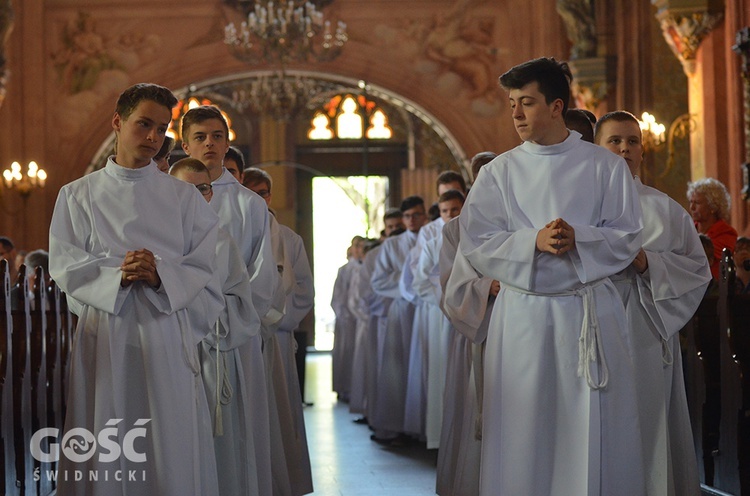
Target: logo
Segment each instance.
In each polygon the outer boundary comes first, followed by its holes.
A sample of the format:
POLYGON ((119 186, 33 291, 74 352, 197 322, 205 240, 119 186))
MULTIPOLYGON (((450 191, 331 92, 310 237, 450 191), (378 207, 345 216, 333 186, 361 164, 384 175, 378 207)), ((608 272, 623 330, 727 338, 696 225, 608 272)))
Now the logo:
POLYGON ((65 458, 76 463, 86 462, 96 455, 101 463, 112 462, 123 456, 132 463, 142 463, 146 461, 146 455, 135 450, 135 442, 136 438, 145 438, 147 433, 146 424, 152 419, 138 419, 132 428, 125 432, 120 445, 118 434, 119 430, 118 425, 123 419, 112 419, 105 423, 106 427, 100 430, 97 436, 86 428, 73 428, 66 432, 60 443, 54 442, 44 443, 45 439, 50 438, 59 439, 59 428, 44 428, 35 432, 30 441, 30 450, 33 458, 43 463, 50 463, 60 461, 60 447, 65 458), (46 452, 42 449, 45 444, 49 447, 46 452))

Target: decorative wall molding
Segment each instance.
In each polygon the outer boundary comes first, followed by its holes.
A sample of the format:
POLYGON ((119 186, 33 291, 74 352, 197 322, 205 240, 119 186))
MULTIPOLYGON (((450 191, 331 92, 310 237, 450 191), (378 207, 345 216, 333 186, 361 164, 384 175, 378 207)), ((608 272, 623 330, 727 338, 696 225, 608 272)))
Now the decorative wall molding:
POLYGON ((595 24, 595 14, 593 0, 557 0, 556 7, 558 13, 564 22, 566 29, 568 38, 572 44, 570 58, 572 60, 596 57, 597 53, 597 42, 595 24))
POLYGON ((607 57, 595 57, 591 58, 577 59, 569 61, 569 65, 573 76, 572 92, 577 104, 577 107, 586 109, 594 112, 605 99, 609 90, 609 86, 607 70, 607 57))
POLYGON ((476 3, 471 0, 456 0, 447 10, 433 13, 429 18, 401 20, 386 24, 380 24, 375 27, 375 43, 392 52, 392 57, 399 58, 428 84, 447 96, 465 98, 471 102, 470 107, 474 114, 486 117, 494 116, 499 109, 498 102, 501 95, 498 83, 498 49, 495 45, 496 31, 496 18, 483 14, 476 3))
POLYGON ((1 107, 7 91, 6 87, 9 75, 5 55, 5 49, 11 34, 14 22, 14 14, 12 6, 12 0, 0 0, 0 105, 1 107))
POLYGON ((710 33, 723 19, 724 15, 723 10, 717 8, 707 2, 702 7, 690 8, 679 6, 680 2, 670 2, 662 0, 652 0, 653 4, 659 8, 656 17, 660 24, 663 36, 675 55, 682 64, 685 72, 690 78, 695 72, 695 62, 697 51, 703 41, 710 33))
POLYGON ((740 70, 743 83, 744 126, 745 150, 745 161, 742 165, 743 179, 742 198, 745 200, 750 200, 750 27, 744 27, 736 33, 736 43, 732 48, 742 59, 740 70))

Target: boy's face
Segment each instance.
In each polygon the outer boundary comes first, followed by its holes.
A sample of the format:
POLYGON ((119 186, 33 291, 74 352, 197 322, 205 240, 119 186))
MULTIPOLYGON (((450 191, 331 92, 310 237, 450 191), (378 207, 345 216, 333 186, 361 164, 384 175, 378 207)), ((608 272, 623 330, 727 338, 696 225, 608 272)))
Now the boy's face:
POLYGON ((529 141, 541 145, 549 145, 554 144, 557 129, 555 120, 562 115, 563 104, 562 100, 558 99, 549 104, 546 103, 545 97, 539 90, 537 82, 532 82, 519 89, 512 89, 508 92, 513 121, 519 137, 524 141, 529 141))
POLYGON ((418 205, 403 212, 403 223, 407 230, 414 232, 418 232, 424 224, 425 219, 426 217, 424 205, 418 205))
POLYGON ((460 200, 456 199, 450 199, 450 200, 438 203, 441 218, 446 223, 460 214, 463 204, 460 200))
POLYGON ((364 250, 365 244, 364 240, 357 240, 353 245, 354 250, 353 251, 353 256, 359 260, 362 260, 364 257, 364 250))
POLYGON ((624 158, 632 174, 635 175, 639 172, 643 157, 644 152, 641 139, 641 131, 639 125, 633 122, 627 121, 620 122, 612 120, 608 120, 603 123, 599 133, 597 144, 624 158))
POLYGON ((182 181, 195 185, 199 190, 208 203, 210 201, 213 195, 210 177, 208 174, 201 172, 195 172, 182 170, 172 175, 182 181))
POLYGON ((223 164, 223 165, 227 170, 237 181, 241 182, 241 178, 238 165, 234 159, 225 158, 223 164))
POLYGON ((209 170, 212 176, 222 168, 224 157, 229 147, 229 144, 224 125, 219 119, 212 118, 198 123, 192 124, 188 129, 186 134, 183 138, 182 146, 187 155, 193 158, 200 160, 209 170))
POLYGON ((402 218, 398 217, 399 218, 391 218, 385 219, 385 226, 384 228, 386 237, 390 236, 394 231, 398 229, 405 228, 402 218))
POLYGON ((460 183, 456 181, 452 182, 438 185, 438 196, 440 196, 444 193, 450 190, 456 190, 465 193, 460 183))
POLYGON ((117 134, 117 150, 115 161, 118 165, 129 168, 139 168, 148 165, 153 157, 157 154, 161 147, 171 118, 171 111, 166 107, 151 100, 141 100, 126 120, 115 111, 112 121, 112 126, 117 134))
POLYGON ((259 181, 248 185, 248 189, 249 189, 259 195, 266 203, 270 207, 272 195, 270 189, 267 184, 263 181, 259 181))
POLYGON ((169 162, 170 154, 169 152, 166 156, 159 159, 154 159, 156 163, 158 168, 161 172, 168 173, 170 165, 169 162))

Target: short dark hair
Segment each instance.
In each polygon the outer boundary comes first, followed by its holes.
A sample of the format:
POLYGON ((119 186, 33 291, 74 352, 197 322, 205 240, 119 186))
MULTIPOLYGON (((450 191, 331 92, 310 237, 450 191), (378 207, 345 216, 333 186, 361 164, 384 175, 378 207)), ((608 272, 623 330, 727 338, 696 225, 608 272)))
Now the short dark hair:
POLYGON ((465 196, 460 190, 451 189, 441 194, 438 200, 438 203, 441 203, 456 199, 460 201, 463 204, 465 201, 465 196))
POLYGON ((583 140, 593 143, 594 141, 594 125, 596 122, 596 118, 594 114, 584 109, 572 108, 567 111, 564 117, 567 129, 575 130, 581 134, 583 140))
POLYGON ((421 205, 424 208, 424 201, 421 197, 414 195, 404 198, 400 206, 400 210, 402 213, 406 211, 421 205))
POLYGON ((396 208, 389 208, 385 213, 383 218, 384 222, 388 219, 392 219, 395 218, 400 219, 404 216, 403 215, 402 211, 396 208))
POLYGON ((541 57, 518 65, 505 72, 499 79, 500 84, 504 90, 520 89, 533 82, 537 82, 539 90, 545 97, 545 101, 548 105, 560 98, 564 104, 563 111, 563 117, 567 111, 570 98, 570 85, 573 79, 570 69, 567 63, 563 61, 559 62, 552 57, 541 57))
POLYGON ((242 177, 242 184, 247 187, 261 182, 266 184, 270 193, 272 186, 272 179, 270 175, 265 171, 259 168, 251 167, 245 170, 242 177))
POLYGON ((149 100, 164 106, 171 112, 178 100, 168 88, 151 83, 138 83, 128 88, 120 94, 116 104, 115 112, 123 119, 127 119, 142 100, 149 100))
POLYGON ((440 212, 439 207, 437 202, 434 202, 429 208, 427 214, 428 218, 432 221, 433 221, 440 217, 440 212))
POLYGON ((170 136, 165 136, 162 146, 157 154, 154 156, 154 160, 165 158, 174 148, 175 144, 175 140, 170 136))
POLYGON ((485 165, 497 157, 496 153, 489 151, 486 151, 478 153, 472 157, 470 165, 471 170, 473 179, 476 180, 478 174, 480 169, 485 165))
POLYGON ((438 187, 442 184, 448 184, 453 182, 457 182, 465 192, 466 190, 466 184, 465 180, 462 175, 458 172, 450 170, 446 170, 439 174, 436 183, 436 187, 438 187))
POLYGON ((174 175, 179 172, 186 171, 184 172, 203 173, 207 174, 210 179, 210 174, 207 168, 200 160, 191 157, 187 157, 177 161, 170 167, 169 172, 170 175, 174 175))
POLYGON ((211 105, 202 105, 189 110, 183 117, 181 123, 181 134, 183 143, 188 141, 188 132, 191 126, 212 119, 217 119, 222 122, 225 132, 227 140, 229 139, 229 129, 226 120, 218 107, 211 105))
POLYGON ((621 110, 620 110, 607 113, 598 120, 594 128, 594 143, 598 144, 601 137, 601 130, 604 124, 609 121, 618 122, 631 122, 638 126, 640 132, 640 125, 639 121, 632 113, 621 110))
POLYGON ((238 148, 234 146, 230 146, 227 151, 225 156, 225 160, 230 159, 234 161, 237 165, 240 173, 241 175, 245 169, 245 159, 243 154, 238 148))

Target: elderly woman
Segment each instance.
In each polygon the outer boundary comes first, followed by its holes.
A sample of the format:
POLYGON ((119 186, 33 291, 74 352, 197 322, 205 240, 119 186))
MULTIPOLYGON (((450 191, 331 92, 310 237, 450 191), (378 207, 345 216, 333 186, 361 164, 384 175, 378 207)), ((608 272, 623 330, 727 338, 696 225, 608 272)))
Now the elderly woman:
POLYGON ((723 248, 729 248, 733 253, 738 235, 737 231, 724 220, 729 218, 730 196, 725 186, 718 180, 711 178, 704 178, 688 184, 687 196, 689 201, 689 210, 698 232, 707 235, 711 240, 714 246, 714 259, 711 265, 711 271, 714 278, 718 280, 719 272, 719 265, 723 248))

